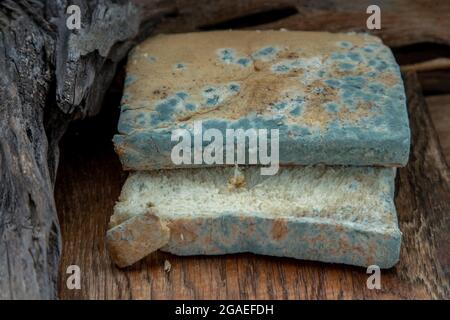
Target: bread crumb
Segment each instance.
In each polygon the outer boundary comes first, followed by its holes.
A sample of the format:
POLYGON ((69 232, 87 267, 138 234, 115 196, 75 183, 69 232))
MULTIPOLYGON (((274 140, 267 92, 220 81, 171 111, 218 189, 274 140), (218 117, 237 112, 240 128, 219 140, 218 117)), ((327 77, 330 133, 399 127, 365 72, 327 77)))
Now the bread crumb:
POLYGON ((171 263, 167 260, 165 260, 164 263, 164 271, 168 273, 171 271, 171 263))

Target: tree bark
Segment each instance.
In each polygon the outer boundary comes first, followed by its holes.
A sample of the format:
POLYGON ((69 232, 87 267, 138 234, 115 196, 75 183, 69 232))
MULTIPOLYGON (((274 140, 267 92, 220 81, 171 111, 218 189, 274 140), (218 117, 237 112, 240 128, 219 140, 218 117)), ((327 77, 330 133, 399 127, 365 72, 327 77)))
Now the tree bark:
POLYGON ((51 299, 56 297, 57 270, 61 247, 60 233, 53 195, 53 185, 57 168, 59 140, 70 121, 97 113, 105 92, 114 76, 117 62, 123 59, 132 44, 131 40, 138 34, 140 20, 136 7, 125 1, 72 1, 71 4, 79 5, 82 13, 82 30, 72 32, 66 26, 66 2, 50 0, 34 1, 13 1, 7 0, 0 3, 0 212, 0 299, 51 299))

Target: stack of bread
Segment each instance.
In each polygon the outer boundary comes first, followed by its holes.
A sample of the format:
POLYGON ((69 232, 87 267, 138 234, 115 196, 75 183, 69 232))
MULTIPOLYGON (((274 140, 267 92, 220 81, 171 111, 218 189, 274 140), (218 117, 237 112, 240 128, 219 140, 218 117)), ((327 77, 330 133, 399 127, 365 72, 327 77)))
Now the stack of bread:
POLYGON ((398 262, 401 240, 393 197, 396 168, 408 162, 410 135, 404 90, 399 68, 391 52, 378 38, 364 34, 338 34, 319 32, 270 31, 218 31, 154 36, 139 45, 130 53, 118 131, 113 141, 124 168, 131 171, 114 210, 107 236, 111 256, 118 266, 126 267, 158 249, 180 255, 213 255, 243 252, 363 266, 376 265, 387 269, 398 262), (256 147, 249 134, 245 140, 226 139, 229 129, 255 130, 268 136, 258 136, 256 147), (235 147, 231 159, 226 152, 230 146, 235 147), (184 147, 179 155, 181 141, 184 147))

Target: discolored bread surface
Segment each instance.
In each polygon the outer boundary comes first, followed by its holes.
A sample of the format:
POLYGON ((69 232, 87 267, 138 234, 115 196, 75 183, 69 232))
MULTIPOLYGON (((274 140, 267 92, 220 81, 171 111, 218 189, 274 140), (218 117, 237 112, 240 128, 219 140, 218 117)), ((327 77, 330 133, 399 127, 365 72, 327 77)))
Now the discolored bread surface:
POLYGON ((335 34, 322 32, 275 31, 217 31, 197 33, 161 35, 150 38, 135 48, 129 58, 118 133, 114 138, 114 143, 125 169, 146 170, 175 167, 169 155, 176 142, 171 141, 171 132, 178 128, 192 129, 194 121, 202 121, 204 129, 215 128, 224 133, 226 129, 253 128, 280 130, 280 164, 310 165, 314 164, 403 166, 408 160, 410 137, 403 85, 398 66, 390 50, 377 37, 360 34, 335 34))
POLYGON ((300 168, 282 168, 276 176, 261 176, 256 166, 238 170, 231 168, 217 168, 138 172, 131 174, 125 184, 111 220, 111 228, 108 232, 108 242, 114 253, 113 258, 121 267, 130 264, 158 249, 180 255, 212 255, 244 252, 362 266, 377 265, 383 268, 390 268, 398 261, 401 239, 393 200, 395 169, 387 168, 364 168, 315 166, 300 168), (129 227, 131 220, 134 224, 139 219, 156 222, 152 225, 146 228, 129 227))

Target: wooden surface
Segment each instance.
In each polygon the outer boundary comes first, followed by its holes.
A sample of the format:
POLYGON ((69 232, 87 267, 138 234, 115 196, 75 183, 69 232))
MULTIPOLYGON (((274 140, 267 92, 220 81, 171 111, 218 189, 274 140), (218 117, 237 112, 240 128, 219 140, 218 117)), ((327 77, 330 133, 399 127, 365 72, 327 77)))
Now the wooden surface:
MULTIPOLYGON (((431 118, 439 137, 439 141, 443 151, 447 164, 450 164, 450 94, 443 95, 435 95, 426 97, 426 102, 429 108, 431 118)), ((448 90, 450 90, 450 86, 449 84, 448 90)))
POLYGON ((450 44, 450 2, 446 0, 380 0, 376 1, 368 0, 349 1, 345 0, 245 0, 187 0, 169 1, 131 0, 140 6, 145 20, 147 14, 154 14, 156 8, 162 12, 166 12, 165 18, 156 26, 155 32, 181 32, 204 30, 239 28, 266 29, 274 29, 285 28, 293 30, 317 30, 337 32, 343 31, 367 32, 366 21, 369 15, 365 12, 369 5, 376 4, 380 7, 382 18, 381 23, 382 29, 370 31, 381 37, 386 44, 392 47, 396 47, 425 42, 432 43, 450 44))
MULTIPOLYGON (((212 257, 179 257, 169 254, 157 252, 130 268, 119 270, 112 265, 105 247, 105 234, 108 221, 126 175, 121 168, 110 141, 117 119, 117 109, 106 109, 100 117, 72 127, 63 142, 60 168, 56 183, 55 194, 63 238, 63 252, 61 260, 59 292, 61 299, 214 299, 218 298, 225 299, 344 299, 385 298, 402 299, 449 298, 450 171, 443 159, 415 74, 408 74, 406 81, 414 145, 408 167, 398 170, 396 203, 403 239, 400 262, 394 269, 382 271, 381 290, 370 290, 366 288, 367 276, 363 268, 243 254, 212 257), (81 290, 67 290, 65 269, 73 263, 81 267, 81 290), (166 259, 171 265, 171 272, 163 271, 166 259)), ((120 91, 108 94, 113 101, 120 97, 120 91)))

